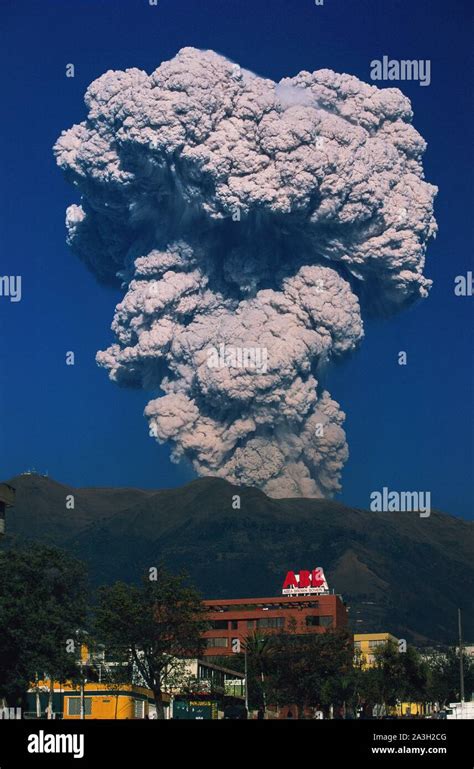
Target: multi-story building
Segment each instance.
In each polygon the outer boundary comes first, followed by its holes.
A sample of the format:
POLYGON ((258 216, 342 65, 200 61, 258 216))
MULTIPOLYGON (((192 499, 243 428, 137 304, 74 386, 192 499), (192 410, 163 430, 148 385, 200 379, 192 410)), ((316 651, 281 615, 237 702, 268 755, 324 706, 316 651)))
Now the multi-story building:
POLYGON ((329 629, 347 627, 347 609, 340 596, 333 594, 320 595, 296 595, 265 598, 249 598, 203 601, 209 610, 208 617, 210 628, 204 634, 207 645, 204 655, 215 657, 231 655, 241 649, 247 637, 257 632, 264 634, 276 632, 287 629, 302 634, 323 632, 329 629))
MULTIPOLYGON (((354 664, 359 666, 364 670, 371 668, 376 664, 376 650, 382 648, 390 642, 396 644, 398 649, 399 639, 387 632, 381 633, 354 634, 354 664)), ((398 702, 394 708, 388 708, 391 713, 400 717, 408 716, 425 716, 433 713, 433 707, 432 703, 418 702, 398 702)), ((379 708, 374 715, 382 715, 379 708)))
POLYGON ((367 633, 354 635, 354 644, 355 662, 360 665, 363 669, 373 667, 376 659, 375 654, 376 649, 384 646, 391 641, 398 645, 398 639, 387 631, 380 633, 367 633))

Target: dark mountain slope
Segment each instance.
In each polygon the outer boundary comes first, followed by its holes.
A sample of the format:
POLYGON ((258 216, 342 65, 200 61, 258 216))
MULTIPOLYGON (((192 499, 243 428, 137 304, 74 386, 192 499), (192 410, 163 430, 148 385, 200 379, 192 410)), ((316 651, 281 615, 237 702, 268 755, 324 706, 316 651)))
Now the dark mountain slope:
POLYGON ((434 511, 429 518, 421 518, 415 513, 374 513, 323 500, 273 500, 254 488, 237 488, 218 478, 202 478, 177 489, 155 491, 132 489, 73 489, 40 476, 19 476, 9 481, 17 490, 16 507, 8 512, 8 533, 17 538, 51 542, 68 549, 88 563, 94 583, 137 579, 145 570, 163 561, 174 570, 185 569, 206 597, 272 596, 279 593, 286 570, 324 566, 331 587, 342 594, 349 606, 352 626, 361 632, 388 630, 402 637, 451 642, 456 638, 456 609, 463 606, 466 639, 474 639, 474 621, 469 603, 474 592, 474 557, 473 523, 434 511), (67 510, 65 500, 68 494, 74 494, 75 509, 67 510), (241 509, 233 509, 232 500, 237 493, 241 498, 241 509))

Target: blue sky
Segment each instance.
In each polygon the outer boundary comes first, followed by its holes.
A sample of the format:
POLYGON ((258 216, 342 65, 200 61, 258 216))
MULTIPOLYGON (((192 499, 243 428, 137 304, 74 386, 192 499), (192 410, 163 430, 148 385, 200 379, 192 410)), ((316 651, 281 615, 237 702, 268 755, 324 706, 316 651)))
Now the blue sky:
POLYGON ((467 1, 417 0, 325 0, 321 8, 311 0, 162 0, 154 8, 145 0, 2 0, 0 15, 0 60, 3 74, 0 162, 0 274, 22 275, 22 302, 12 303, 0 296, 0 475, 4 479, 33 466, 62 482, 79 485, 164 487, 178 485, 194 477, 189 467, 170 463, 168 446, 158 446, 148 435, 143 409, 149 397, 145 392, 119 389, 95 363, 95 353, 111 342, 110 322, 121 293, 100 285, 65 245, 64 213, 75 194, 55 166, 51 148, 60 131, 85 118, 83 94, 88 84, 106 70, 135 66, 150 71, 186 45, 217 50, 250 70, 274 79, 326 67, 369 81, 370 60, 383 57, 431 60, 431 86, 421 87, 413 81, 400 84, 412 101, 415 126, 429 143, 425 159, 426 178, 440 188, 435 210, 439 226, 438 238, 429 245, 426 274, 435 282, 430 298, 393 319, 366 322, 366 338, 357 354, 329 372, 328 388, 347 414, 346 428, 351 455, 343 474, 342 502, 367 508, 370 492, 385 487, 401 490, 431 490, 433 506, 456 515, 472 517, 473 411, 472 298, 454 296, 454 277, 472 269, 472 60, 468 56, 472 34, 472 15, 467 1), (408 352, 408 366, 400 367, 396 361, 399 350, 408 352), (75 351, 76 366, 64 365, 67 350, 75 351), (67 63, 75 63, 76 78, 64 77, 67 63))

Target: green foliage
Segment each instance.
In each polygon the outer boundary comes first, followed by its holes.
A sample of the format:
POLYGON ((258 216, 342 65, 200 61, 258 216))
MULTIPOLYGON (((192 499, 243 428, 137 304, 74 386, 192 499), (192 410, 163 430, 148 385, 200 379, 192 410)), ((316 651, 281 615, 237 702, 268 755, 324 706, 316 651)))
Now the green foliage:
POLYGON ((269 661, 268 682, 268 700, 278 705, 295 704, 302 713, 306 707, 320 707, 331 702, 337 691, 342 703, 341 679, 352 676, 352 663, 353 653, 352 638, 348 632, 338 630, 317 634, 298 634, 295 628, 290 627, 288 631, 272 636, 272 654, 269 661))
POLYGON ((255 632, 249 636, 244 643, 244 651, 247 656, 247 666, 248 690, 249 707, 252 709, 263 708, 265 711, 267 704, 267 696, 269 688, 269 682, 268 677, 272 670, 272 659, 276 653, 278 648, 273 635, 255 632))
POLYGON ((358 691, 360 701, 366 713, 370 713, 372 707, 376 704, 393 707, 399 702, 422 702, 427 700, 428 668, 417 651, 412 647, 408 647, 405 653, 399 652, 397 643, 391 641, 375 650, 375 662, 373 667, 365 670, 359 670, 358 691))
MULTIPOLYGON (((431 655, 427 664, 428 670, 428 696, 430 700, 439 702, 443 706, 460 700, 460 668, 459 651, 450 648, 443 652, 435 653, 431 655)), ((465 697, 469 700, 471 695, 474 691, 474 662, 464 654, 463 658, 465 697)))
POLYGON ((196 590, 187 585, 184 575, 175 576, 160 567, 156 581, 144 579, 140 585, 130 585, 120 582, 100 589, 95 616, 95 629, 97 640, 104 645, 107 658, 113 657, 119 663, 116 668, 116 677, 137 678, 154 692, 158 715, 162 716, 162 692, 183 684, 186 675, 183 658, 199 657, 203 650, 201 634, 206 627, 204 607, 196 590))
POLYGON ((85 567, 79 562, 57 549, 38 545, 33 545, 17 550, 10 550, 0 553, 0 696, 13 703, 19 702, 33 680, 46 675, 61 681, 75 673, 75 655, 67 651, 67 643, 75 639, 76 631, 86 623, 86 580, 85 567))

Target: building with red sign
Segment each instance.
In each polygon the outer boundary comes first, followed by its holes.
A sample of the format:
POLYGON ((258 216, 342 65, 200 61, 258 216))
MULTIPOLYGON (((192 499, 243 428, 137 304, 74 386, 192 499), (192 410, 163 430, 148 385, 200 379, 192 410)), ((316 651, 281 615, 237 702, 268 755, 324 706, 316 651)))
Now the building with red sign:
POLYGON ((328 629, 342 628, 347 626, 347 609, 340 596, 333 594, 313 595, 309 594, 262 598, 215 600, 208 600, 204 602, 209 611, 208 618, 211 628, 204 633, 207 645, 205 655, 212 656, 230 655, 239 651, 246 638, 256 632, 264 634, 289 629, 294 625, 296 633, 321 633, 328 629))

